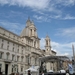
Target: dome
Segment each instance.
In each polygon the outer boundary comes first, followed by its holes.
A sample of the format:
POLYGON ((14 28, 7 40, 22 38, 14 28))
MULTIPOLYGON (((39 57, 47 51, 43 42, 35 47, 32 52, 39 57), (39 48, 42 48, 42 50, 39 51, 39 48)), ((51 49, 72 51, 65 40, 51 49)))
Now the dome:
POLYGON ((29 34, 29 29, 28 28, 24 28, 21 33, 20 35, 21 37, 25 36, 29 36, 28 32, 29 34))

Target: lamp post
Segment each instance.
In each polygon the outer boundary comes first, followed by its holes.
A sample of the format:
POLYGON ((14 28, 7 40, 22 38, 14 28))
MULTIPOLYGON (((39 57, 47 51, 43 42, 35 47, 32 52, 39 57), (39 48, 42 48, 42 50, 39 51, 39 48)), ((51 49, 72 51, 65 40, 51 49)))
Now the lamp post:
POLYGON ((73 73, 75 73, 75 54, 74 49, 74 45, 72 44, 73 56, 72 61, 73 69, 73 73))
POLYGON ((74 45, 72 45, 73 55, 73 59, 75 62, 75 58, 74 49, 74 45))

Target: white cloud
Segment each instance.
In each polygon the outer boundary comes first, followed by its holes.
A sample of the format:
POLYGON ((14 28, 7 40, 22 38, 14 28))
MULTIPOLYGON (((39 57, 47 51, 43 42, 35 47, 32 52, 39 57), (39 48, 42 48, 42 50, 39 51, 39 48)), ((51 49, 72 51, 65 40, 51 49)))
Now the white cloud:
MULTIPOLYGON (((57 53, 57 55, 61 55, 72 56, 73 52, 72 54, 72 43, 75 47, 75 42, 66 43, 62 44, 57 42, 51 41, 52 50, 56 51, 57 53)), ((46 49, 44 48, 45 44, 45 38, 41 38, 41 43, 40 41, 41 47, 42 49, 46 49)))
POLYGON ((36 0, 38 1, 34 0, 0 0, 0 4, 5 5, 3 4, 16 5, 24 7, 29 7, 37 9, 46 9, 44 8, 48 7, 49 3, 49 0, 36 0))
MULTIPOLYGON (((71 6, 75 5, 75 0, 36 0, 38 1, 34 0, 0 0, 0 4, 3 5, 8 4, 9 6, 14 5, 16 5, 20 7, 28 7, 37 12, 40 14, 44 15, 45 16, 44 21, 46 21, 50 18, 57 19, 61 19, 65 20, 70 19, 75 19, 75 17, 73 16, 67 15, 64 17, 61 15, 63 14, 62 11, 63 13, 62 8, 60 10, 59 5, 61 8, 62 4, 64 6, 69 6, 73 5, 71 6), (54 16, 50 15, 52 16, 48 15, 47 16, 45 15, 49 13, 47 13, 48 11, 51 15, 51 13, 54 14, 52 13, 56 14, 58 15, 52 15, 54 16)), ((34 16, 37 20, 41 19, 40 20, 44 17, 42 16, 34 16)), ((16 16, 16 15, 15 14, 15 16, 16 16)))
POLYGON ((75 27, 71 27, 71 28, 59 29, 58 28, 58 33, 55 35, 58 35, 67 37, 71 38, 75 38, 75 27), (66 35, 67 35, 68 36, 66 36, 66 35))
POLYGON ((61 15, 60 14, 58 15, 51 15, 48 17, 55 19, 61 19, 61 15))
POLYGON ((33 15, 34 18, 40 22, 44 21, 45 22, 50 22, 51 21, 48 17, 44 15, 44 16, 33 15))
POLYGON ((64 20, 69 19, 75 19, 75 16, 71 16, 68 14, 63 18, 64 20))
POLYGON ((75 0, 63 0, 63 5, 67 6, 74 5, 75 5, 75 0))
POLYGON ((56 4, 59 4, 65 6, 70 6, 73 5, 71 6, 75 5, 75 0, 54 0, 55 5, 56 4))
POLYGON ((53 42, 52 40, 51 44, 54 50, 55 49, 56 49, 57 55, 65 55, 71 57, 72 57, 73 53, 72 48, 72 43, 75 47, 75 42, 66 43, 60 44, 62 43, 53 42))
POLYGON ((37 19, 38 20, 42 20, 43 18, 43 16, 39 16, 35 15, 33 17, 37 19))
POLYGON ((56 13, 58 14, 61 13, 61 9, 59 9, 57 8, 59 4, 62 5, 66 6, 71 5, 75 5, 75 0, 36 0, 38 1, 34 0, 0 0, 0 4, 3 5, 7 4, 10 5, 16 5, 22 7, 29 7, 33 9, 33 10, 37 10, 38 13, 38 10, 43 11, 43 10, 56 13))
POLYGON ((23 25, 19 23, 13 23, 6 21, 0 21, 0 26, 5 27, 3 28, 10 30, 8 31, 14 32, 14 33, 19 35, 21 30, 21 28, 22 30, 25 25, 23 25))
POLYGON ((63 14, 59 14, 57 15, 51 15, 48 17, 55 19, 67 20, 74 20, 75 18, 75 16, 72 16, 68 14, 64 16, 61 15, 63 14))
POLYGON ((24 6, 22 7, 28 6, 34 8, 34 7, 40 9, 47 8, 49 5, 50 3, 50 6, 54 6, 58 4, 65 5, 66 6, 71 5, 75 5, 75 0, 36 0, 38 1, 34 0, 0 0, 0 4, 5 5, 3 4, 15 5, 24 6))

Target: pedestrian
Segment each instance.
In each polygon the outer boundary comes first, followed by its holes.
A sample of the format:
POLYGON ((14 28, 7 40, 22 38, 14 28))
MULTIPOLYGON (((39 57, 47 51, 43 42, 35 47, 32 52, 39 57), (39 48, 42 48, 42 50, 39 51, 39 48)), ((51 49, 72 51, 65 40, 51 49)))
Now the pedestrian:
POLYGON ((44 75, 44 72, 42 72, 42 75, 44 75))
POLYGON ((68 73, 66 73, 66 75, 71 75, 68 73))
POLYGON ((0 75, 2 75, 2 72, 0 72, 0 75))
POLYGON ((69 70, 66 70, 66 75, 70 75, 69 72, 69 70))
POLYGON ((19 73, 16 73, 16 75, 19 75, 19 73))
POLYGON ((31 73, 29 69, 28 71, 28 75, 31 75, 31 73))

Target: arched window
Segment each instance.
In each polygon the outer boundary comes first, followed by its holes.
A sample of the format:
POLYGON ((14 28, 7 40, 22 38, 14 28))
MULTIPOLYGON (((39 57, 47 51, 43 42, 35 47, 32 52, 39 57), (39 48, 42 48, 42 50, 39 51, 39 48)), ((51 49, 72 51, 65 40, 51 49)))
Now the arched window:
POLYGON ((31 36, 32 34, 32 28, 31 30, 31 36))
POLYGON ((34 47, 36 47, 36 41, 34 41, 34 47))
POLYGON ((48 47, 48 40, 46 40, 46 44, 48 47))

